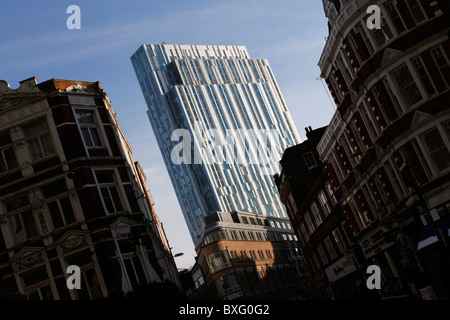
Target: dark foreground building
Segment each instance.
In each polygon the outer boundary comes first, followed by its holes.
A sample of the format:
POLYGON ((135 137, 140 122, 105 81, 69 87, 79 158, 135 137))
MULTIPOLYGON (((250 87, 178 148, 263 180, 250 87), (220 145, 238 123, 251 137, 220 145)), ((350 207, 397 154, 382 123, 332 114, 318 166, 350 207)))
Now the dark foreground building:
POLYGON ((0 81, 0 294, 3 299, 85 299, 118 298, 141 292, 150 285, 155 288, 166 286, 181 288, 175 264, 161 224, 153 207, 153 203, 142 168, 131 157, 132 152, 120 128, 113 109, 99 82, 89 82, 52 79, 38 84, 35 77, 21 82, 19 88, 11 89, 6 81, 0 81), (66 280, 70 275, 66 272, 69 265, 79 266, 81 273, 81 289, 67 289, 66 280))

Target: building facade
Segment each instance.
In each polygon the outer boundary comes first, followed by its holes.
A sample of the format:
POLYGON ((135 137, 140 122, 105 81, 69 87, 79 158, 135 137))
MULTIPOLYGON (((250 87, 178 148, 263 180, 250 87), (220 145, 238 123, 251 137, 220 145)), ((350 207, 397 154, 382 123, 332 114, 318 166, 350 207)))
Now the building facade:
POLYGON ((450 291, 448 241, 448 220, 450 193, 450 90, 449 2, 425 0, 345 1, 323 1, 326 15, 329 21, 329 35, 319 63, 320 69, 336 104, 337 110, 317 147, 320 158, 325 164, 333 191, 351 227, 356 240, 354 249, 361 250, 366 265, 377 264, 382 272, 381 296, 400 296, 448 299, 450 291), (369 5, 377 5, 380 9, 380 29, 370 29, 366 10, 369 5))
POLYGON ((143 44, 131 58, 131 60, 148 108, 148 116, 192 238, 194 244, 202 232, 201 225, 204 217, 217 211, 230 212, 234 210, 244 210, 263 215, 286 217, 271 176, 278 171, 278 162, 282 152, 287 147, 299 143, 300 139, 269 64, 266 59, 252 59, 244 46, 173 45, 166 44, 143 44))
POLYGON ((356 299, 363 287, 360 265, 355 257, 350 253, 354 242, 353 234, 341 207, 336 198, 323 162, 320 160, 317 150, 317 146, 328 127, 314 129, 305 127, 307 140, 286 150, 280 162, 282 169, 280 173, 274 176, 280 195, 281 200, 285 206, 292 225, 298 237, 307 265, 307 270, 310 274, 310 278, 304 278, 310 289, 308 298, 315 299, 356 299))
POLYGON ((160 222, 153 207, 154 203, 146 183, 146 178, 139 163, 133 161, 131 148, 127 143, 111 105, 99 82, 87 82, 52 79, 38 84, 35 77, 20 82, 18 89, 11 89, 7 81, 0 82, 0 296, 5 299, 67 300, 121 298, 149 284, 170 282, 181 288, 176 267, 160 222), (81 273, 81 289, 69 289, 66 283, 69 276, 67 270, 70 265, 79 266, 81 273))
POLYGON ((297 244, 297 238, 290 225, 289 220, 240 212, 224 213, 218 212, 207 216, 204 220, 204 231, 196 246, 197 262, 202 273, 203 294, 202 298, 209 298, 225 300, 284 299, 299 299, 304 297, 304 289, 302 285, 304 262, 302 253, 297 244))

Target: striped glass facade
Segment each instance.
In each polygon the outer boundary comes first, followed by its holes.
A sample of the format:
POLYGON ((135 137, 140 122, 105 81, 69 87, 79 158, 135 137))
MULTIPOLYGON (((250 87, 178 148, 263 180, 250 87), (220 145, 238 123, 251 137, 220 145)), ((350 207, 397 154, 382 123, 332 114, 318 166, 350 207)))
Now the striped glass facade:
POLYGON ((202 220, 206 215, 219 211, 230 212, 234 210, 242 210, 259 214, 286 218, 286 211, 280 201, 272 175, 280 170, 279 159, 286 148, 300 143, 300 139, 267 59, 250 59, 245 46, 170 45, 166 44, 144 44, 132 55, 131 60, 148 107, 148 116, 194 243, 202 233, 202 220), (205 146, 211 143, 221 146, 224 154, 249 154, 252 150, 252 140, 244 140, 243 135, 250 131, 264 142, 264 147, 276 152, 258 153, 259 159, 264 156, 264 161, 228 161, 224 158, 210 158, 205 152, 205 146), (183 144, 190 152, 182 154, 186 157, 183 164, 173 163, 174 148, 183 144), (191 140, 172 135, 178 128, 190 133, 191 140), (272 139, 269 133, 267 142, 260 137, 265 132, 278 132, 277 140, 272 139), (230 132, 235 133, 237 138, 230 144, 230 132), (214 130, 214 136, 205 134, 214 130))

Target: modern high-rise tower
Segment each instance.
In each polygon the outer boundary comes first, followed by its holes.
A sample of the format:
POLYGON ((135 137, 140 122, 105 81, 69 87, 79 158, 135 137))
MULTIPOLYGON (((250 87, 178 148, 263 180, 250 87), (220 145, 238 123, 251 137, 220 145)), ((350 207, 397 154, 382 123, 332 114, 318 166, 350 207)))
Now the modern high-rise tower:
POLYGON ((144 44, 132 55, 131 60, 148 107, 147 113, 176 193, 193 241, 195 242, 202 233, 202 221, 204 217, 217 211, 228 212, 238 210, 279 217, 286 217, 285 209, 280 201, 272 175, 279 171, 279 161, 283 150, 301 142, 268 61, 264 59, 252 59, 244 46, 205 45, 174 45, 164 44, 144 44))

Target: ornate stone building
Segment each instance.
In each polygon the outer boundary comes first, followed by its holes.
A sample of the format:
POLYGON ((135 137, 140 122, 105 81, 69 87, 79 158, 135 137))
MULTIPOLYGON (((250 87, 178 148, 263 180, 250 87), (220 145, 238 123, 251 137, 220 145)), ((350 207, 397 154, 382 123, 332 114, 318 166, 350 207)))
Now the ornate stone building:
POLYGON ((146 178, 140 165, 132 159, 131 150, 120 128, 113 109, 99 82, 89 82, 52 79, 38 84, 35 77, 20 82, 18 89, 11 89, 5 80, 0 83, 0 296, 6 299, 92 299, 122 297, 152 283, 170 282, 181 288, 176 267, 164 231, 153 207, 154 203, 146 183, 146 178), (66 281, 69 276, 66 272, 68 265, 78 265, 81 271, 81 289, 68 289, 66 281))

